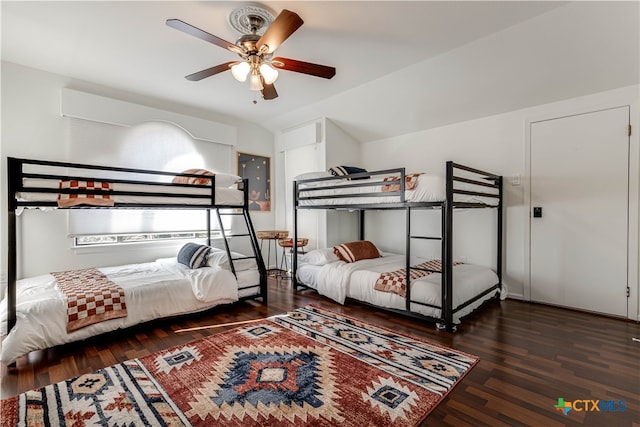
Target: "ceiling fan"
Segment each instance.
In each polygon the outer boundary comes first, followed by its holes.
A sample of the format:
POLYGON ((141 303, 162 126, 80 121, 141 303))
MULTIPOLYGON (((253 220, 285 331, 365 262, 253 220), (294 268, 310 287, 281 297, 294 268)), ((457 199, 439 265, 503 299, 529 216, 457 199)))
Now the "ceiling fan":
POLYGON ((178 19, 167 19, 166 24, 171 27, 221 47, 239 55, 241 60, 228 62, 185 76, 189 81, 198 81, 225 71, 230 70, 236 80, 243 82, 249 77, 249 84, 250 90, 261 91, 264 100, 270 100, 278 97, 274 84, 278 76, 277 69, 281 69, 329 79, 335 75, 336 68, 282 57, 272 57, 275 50, 303 24, 303 20, 295 13, 285 9, 274 19, 270 12, 262 8, 252 6, 232 12, 231 22, 234 27, 241 32, 249 31, 251 33, 241 35, 235 44, 229 42, 178 19))

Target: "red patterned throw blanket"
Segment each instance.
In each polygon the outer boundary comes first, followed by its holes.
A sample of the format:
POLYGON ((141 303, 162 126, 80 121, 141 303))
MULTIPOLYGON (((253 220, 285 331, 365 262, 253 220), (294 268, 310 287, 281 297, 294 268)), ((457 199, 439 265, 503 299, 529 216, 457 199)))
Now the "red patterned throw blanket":
MULTIPOLYGON (((412 190, 416 187, 419 177, 422 173, 414 173, 405 175, 405 190, 412 190)), ((389 192, 400 191, 400 184, 387 184, 382 186, 382 192, 389 192)), ((399 176, 389 176, 384 178, 384 182, 395 181, 400 181, 401 177, 399 176)))
MULTIPOLYGON (((73 194, 61 193, 58 196, 58 207, 68 207, 80 205, 82 204, 94 206, 114 206, 114 200, 107 194, 85 194, 77 193, 73 194)), ((69 181, 61 181, 59 185, 59 189, 88 190, 111 191, 111 186, 108 182, 71 180, 69 181)))
POLYGON ((51 273, 57 281, 58 287, 67 298, 67 332, 71 332, 84 327, 103 321, 127 316, 124 290, 111 281, 101 272, 95 268, 51 273))
MULTIPOLYGON (((406 267, 392 272, 382 273, 375 283, 374 289, 379 291, 395 293, 402 297, 406 297, 406 267)), ((421 277, 431 274, 435 272, 440 273, 442 270, 441 260, 431 260, 426 262, 412 266, 413 267, 410 271, 410 280, 412 281, 421 277)), ((454 266, 462 264, 461 262, 453 262, 454 266)))

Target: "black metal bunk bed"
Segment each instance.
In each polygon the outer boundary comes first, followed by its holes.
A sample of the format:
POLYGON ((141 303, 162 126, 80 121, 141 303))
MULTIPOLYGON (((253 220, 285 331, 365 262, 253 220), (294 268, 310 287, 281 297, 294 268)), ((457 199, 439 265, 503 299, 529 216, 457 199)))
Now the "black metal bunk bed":
MULTIPOLYGON (((410 284, 411 258, 411 239, 441 240, 441 301, 440 306, 425 303, 411 299, 411 286, 406 286, 405 310, 382 307, 378 308, 431 321, 450 332, 455 331, 454 314, 492 292, 498 294, 502 287, 502 215, 503 191, 502 176, 452 162, 446 161, 446 170, 444 200, 438 201, 407 201, 405 189, 405 168, 366 172, 340 176, 300 180, 293 183, 294 205, 292 254, 297 254, 298 222, 298 211, 302 209, 326 209, 359 211, 359 238, 364 241, 365 227, 364 220, 366 210, 404 210, 406 214, 406 283, 410 284), (453 211, 457 208, 484 209, 488 208, 497 210, 497 240, 495 269, 498 279, 496 284, 458 305, 454 307, 453 298, 453 211), (441 236, 417 236, 412 234, 411 219, 411 211, 420 209, 441 209, 441 236), (427 316, 410 311, 411 304, 419 304, 441 310, 441 317, 427 316), (399 179, 384 181, 383 185, 394 184, 400 188, 396 191, 384 192, 374 189, 368 192, 362 188, 380 187, 382 177, 398 175, 399 179), (384 198, 385 202, 371 202, 371 198, 384 198), (459 200, 460 196, 479 200, 480 201, 459 200), (338 194, 327 194, 327 190, 337 190, 338 194), (482 200, 493 200, 492 204, 482 200), (366 198, 367 203, 359 203, 366 198), (466 188, 458 188, 461 184, 466 188), (393 201, 389 201, 389 197, 393 197, 393 201)), ((294 289, 307 286, 297 279, 298 257, 292 256, 292 280, 294 289)))
POLYGON ((223 191, 215 186, 215 176, 204 176, 199 174, 166 172, 150 170, 24 159, 9 157, 7 161, 8 187, 8 243, 7 334, 16 324, 17 239, 16 219, 18 209, 27 208, 59 207, 56 199, 59 195, 108 196, 116 200, 112 206, 79 205, 63 209, 196 209, 206 211, 207 233, 207 245, 211 245, 211 210, 215 211, 232 273, 237 277, 234 261, 247 258, 255 259, 259 273, 259 283, 238 288, 239 291, 255 288, 259 289, 257 294, 241 297, 239 301, 258 298, 267 304, 267 274, 248 209, 248 183, 246 179, 239 183, 237 189, 243 193, 240 201, 232 203, 217 203, 217 192, 223 191), (249 237, 254 256, 233 259, 228 240, 233 237, 249 237), (236 215, 244 218, 247 233, 227 235, 221 222, 224 215, 236 215), (107 190, 98 188, 86 189, 60 188, 60 181, 94 181, 107 182, 115 187, 107 190), (172 178, 178 177, 206 179, 206 184, 173 183, 172 178), (160 182, 158 177, 162 177, 170 182, 160 182), (120 178, 105 177, 106 173, 120 178), (33 172, 39 168, 47 171, 33 172))

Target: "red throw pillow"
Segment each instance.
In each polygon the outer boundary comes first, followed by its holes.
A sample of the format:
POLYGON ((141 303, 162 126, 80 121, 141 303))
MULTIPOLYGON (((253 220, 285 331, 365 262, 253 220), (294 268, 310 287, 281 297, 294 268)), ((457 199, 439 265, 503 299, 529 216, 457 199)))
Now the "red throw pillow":
POLYGON ((372 242, 364 240, 365 241, 357 241, 344 243, 334 247, 334 252, 337 257, 348 263, 360 260, 377 258, 382 257, 376 247, 372 242))

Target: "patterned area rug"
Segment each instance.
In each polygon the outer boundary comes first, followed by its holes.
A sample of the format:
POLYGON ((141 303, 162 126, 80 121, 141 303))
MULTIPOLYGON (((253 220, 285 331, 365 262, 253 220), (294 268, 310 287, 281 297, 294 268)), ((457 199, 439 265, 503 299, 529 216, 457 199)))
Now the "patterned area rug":
POLYGON ((30 425, 39 426, 253 426, 261 425, 294 426, 416 426, 422 421, 479 359, 475 357, 375 326, 361 320, 323 309, 312 305, 281 316, 224 332, 144 357, 126 362, 3 400, 0 407, 2 426, 30 425))

